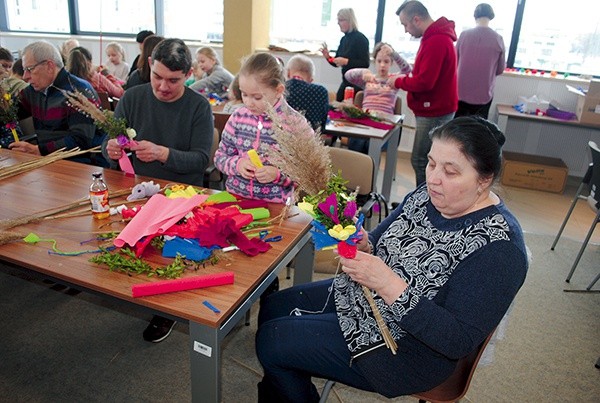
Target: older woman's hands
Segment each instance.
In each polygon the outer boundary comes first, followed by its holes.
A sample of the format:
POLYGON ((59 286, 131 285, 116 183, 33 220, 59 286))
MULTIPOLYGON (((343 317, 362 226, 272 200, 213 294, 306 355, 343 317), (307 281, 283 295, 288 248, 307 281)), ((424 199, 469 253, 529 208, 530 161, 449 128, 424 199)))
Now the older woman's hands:
POLYGON ((407 289, 407 283, 378 257, 364 252, 357 252, 356 258, 352 259, 344 258, 340 256, 340 261, 343 271, 350 276, 350 278, 358 283, 376 291, 384 300, 389 306, 407 289))

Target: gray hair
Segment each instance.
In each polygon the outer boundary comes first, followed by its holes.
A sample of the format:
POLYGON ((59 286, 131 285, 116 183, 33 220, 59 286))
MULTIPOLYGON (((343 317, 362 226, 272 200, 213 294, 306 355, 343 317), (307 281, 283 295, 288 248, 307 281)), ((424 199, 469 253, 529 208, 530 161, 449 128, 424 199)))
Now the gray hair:
POLYGON ((30 53, 36 62, 41 62, 45 60, 50 60, 59 68, 64 68, 64 63, 60 53, 58 49, 47 41, 38 41, 28 44, 23 50, 23 54, 30 53))
POLYGON ((294 72, 292 71, 296 71, 304 73, 308 75, 312 79, 314 76, 315 67, 313 61, 308 57, 304 55, 298 54, 290 58, 288 62, 288 70, 294 72))
POLYGON ((348 21, 349 23, 349 32, 358 31, 358 25, 356 17, 353 9, 351 8, 343 8, 338 11, 337 16, 342 18, 348 21))

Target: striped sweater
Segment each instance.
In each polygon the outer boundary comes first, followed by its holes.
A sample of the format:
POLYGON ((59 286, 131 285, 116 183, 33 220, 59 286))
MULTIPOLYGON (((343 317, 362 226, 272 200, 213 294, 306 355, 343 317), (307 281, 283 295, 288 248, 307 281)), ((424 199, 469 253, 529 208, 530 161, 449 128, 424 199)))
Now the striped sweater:
MULTIPOLYGON (((390 114, 394 114, 394 109, 396 101, 396 97, 399 90, 386 84, 387 78, 382 78, 378 77, 378 82, 374 83, 366 83, 363 78, 363 74, 370 70, 365 68, 352 69, 345 73, 346 80, 355 85, 364 89, 364 94, 362 108, 366 110, 382 112, 390 114)), ((407 61, 400 56, 397 52, 393 52, 391 57, 400 68, 400 74, 407 74, 411 72, 411 68, 407 61)))
MULTIPOLYGON (((214 161, 216 168, 227 175, 226 188, 228 192, 250 199, 259 199, 279 203, 285 203, 292 195, 294 188, 294 182, 282 172, 275 181, 270 183, 260 183, 256 180, 243 178, 236 167, 241 159, 248 158, 247 151, 253 148, 257 151, 264 165, 272 165, 269 161, 269 150, 278 145, 273 137, 272 122, 266 114, 255 115, 243 105, 231 115, 224 128, 219 146, 215 154, 214 161)), ((282 98, 274 107, 277 114, 281 115, 288 114, 299 115, 282 98)))

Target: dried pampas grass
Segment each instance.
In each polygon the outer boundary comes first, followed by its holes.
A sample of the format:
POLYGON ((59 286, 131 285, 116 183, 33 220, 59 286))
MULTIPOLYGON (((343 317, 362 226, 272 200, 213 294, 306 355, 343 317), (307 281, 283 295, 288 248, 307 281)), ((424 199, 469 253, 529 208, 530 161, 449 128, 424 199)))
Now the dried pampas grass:
POLYGON ((278 144, 277 148, 269 150, 269 160, 298 185, 297 192, 309 194, 316 194, 327 188, 327 184, 332 175, 331 166, 331 161, 328 149, 321 140, 319 131, 314 132, 304 117, 290 108, 286 109, 283 115, 278 115, 272 107, 266 111, 273 122, 274 137, 278 144))

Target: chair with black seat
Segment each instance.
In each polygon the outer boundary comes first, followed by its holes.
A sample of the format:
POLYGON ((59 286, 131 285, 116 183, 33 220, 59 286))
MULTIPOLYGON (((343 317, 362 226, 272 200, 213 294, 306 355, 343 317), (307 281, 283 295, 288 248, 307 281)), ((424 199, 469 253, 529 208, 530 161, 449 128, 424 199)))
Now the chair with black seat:
POLYGON ((384 196, 375 190, 375 169, 373 159, 368 155, 343 148, 331 147, 329 148, 333 171, 336 172, 341 171, 341 176, 348 182, 347 186, 350 190, 354 190, 358 189, 357 201, 366 217, 372 217, 375 206, 379 206, 379 222, 389 214, 388 203, 384 196), (382 211, 385 213, 383 216, 382 211))
MULTIPOLYGON (((574 197, 568 212, 551 247, 553 251, 565 227, 578 200, 582 199, 587 201, 589 206, 596 214, 568 275, 565 281, 569 282, 597 225, 600 220, 600 150, 595 142, 591 141, 588 144, 592 157, 592 162, 589 166, 587 171, 574 197), (589 192, 586 196, 584 193, 586 187, 589 188, 589 192)), ((600 278, 599 273, 594 280, 588 286, 585 291, 589 291, 600 278)))
POLYGON ((214 157, 219 145, 220 139, 220 133, 218 129, 214 127, 213 134, 213 142, 209 156, 209 163, 204 173, 203 182, 203 187, 212 189, 223 190, 224 182, 224 175, 218 170, 214 164, 214 157))
MULTIPOLYGON (((456 368, 449 378, 439 385, 427 391, 411 395, 418 399, 420 403, 430 402, 433 403, 441 403, 456 402, 466 395, 472 378, 478 363, 486 347, 494 334, 494 329, 488 336, 475 350, 466 356, 458 360, 456 368)), ((319 403, 325 403, 329 393, 335 382, 328 379, 323 389, 319 403)))

